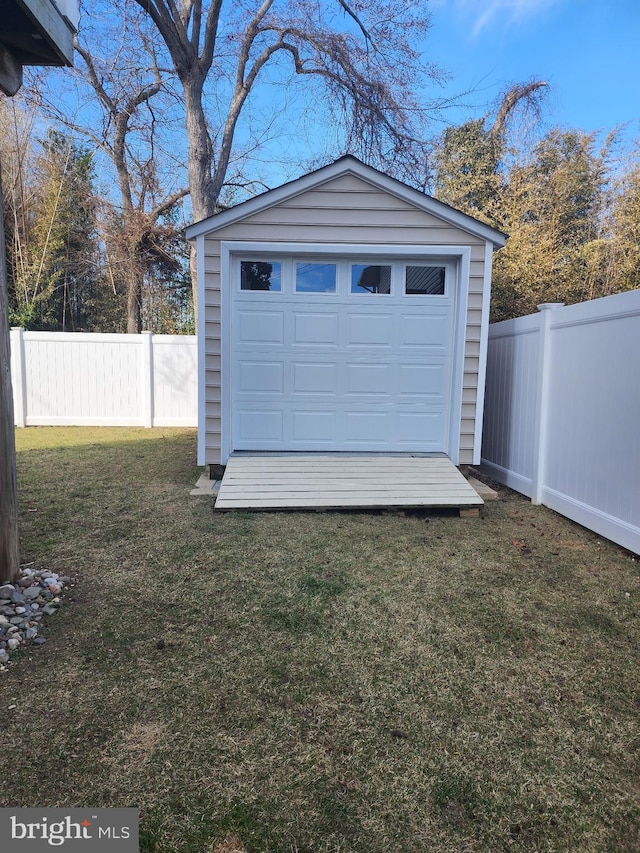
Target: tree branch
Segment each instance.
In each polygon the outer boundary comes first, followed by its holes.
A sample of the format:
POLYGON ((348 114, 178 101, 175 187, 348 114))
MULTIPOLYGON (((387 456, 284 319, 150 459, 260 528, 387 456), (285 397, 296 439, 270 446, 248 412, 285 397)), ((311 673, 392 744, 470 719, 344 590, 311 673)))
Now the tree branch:
POLYGON ((189 194, 189 188, 182 188, 167 198, 148 215, 152 222, 156 222, 163 214, 168 212, 176 203, 189 194))
POLYGON ((358 16, 350 7, 344 0, 338 0, 339 5, 343 8, 346 13, 355 21, 362 33, 366 41, 373 45, 373 42, 370 35, 368 31, 364 26, 361 20, 358 16))

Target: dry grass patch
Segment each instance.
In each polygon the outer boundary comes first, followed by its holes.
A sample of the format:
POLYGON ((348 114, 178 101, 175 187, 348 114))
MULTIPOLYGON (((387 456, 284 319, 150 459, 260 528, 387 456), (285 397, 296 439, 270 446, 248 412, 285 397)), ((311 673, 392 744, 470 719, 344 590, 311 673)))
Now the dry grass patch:
POLYGON ((214 843, 214 845, 211 849, 211 853, 247 853, 246 849, 243 845, 241 840, 237 835, 233 834, 220 843, 214 843))
POLYGON ((6 754, 21 757, 3 777, 1 804, 140 806, 142 852, 207 853, 237 849, 245 853, 350 853, 375 851, 636 851, 640 849, 638 605, 640 588, 637 559, 606 541, 506 490, 477 523, 446 513, 212 513, 212 501, 187 495, 196 478, 194 432, 186 431, 30 429, 17 432, 23 557, 79 577, 72 600, 50 623, 47 646, 20 653, 0 683, 5 700, 3 738, 6 754))
POLYGON ((130 729, 121 731, 112 744, 108 745, 105 751, 104 762, 111 766, 112 770, 117 769, 124 775, 128 775, 137 770, 145 763, 151 760, 154 754, 166 740, 168 724, 159 722, 135 722, 130 729))

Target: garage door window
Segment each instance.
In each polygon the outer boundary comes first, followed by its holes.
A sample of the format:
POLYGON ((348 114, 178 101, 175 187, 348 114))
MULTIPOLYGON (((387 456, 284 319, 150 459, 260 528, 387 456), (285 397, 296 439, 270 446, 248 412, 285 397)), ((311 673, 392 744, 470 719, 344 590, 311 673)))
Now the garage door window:
POLYGON ((418 295, 422 296, 445 295, 445 266, 420 266, 407 266, 405 272, 405 291, 406 295, 418 295))
POLYGON ((254 260, 243 260, 241 263, 241 290, 245 290, 279 292, 282 290, 282 264, 278 261, 254 260))
POLYGON ((296 268, 295 291, 298 293, 336 293, 336 264, 330 263, 298 262, 296 268))
POLYGON ((385 265, 353 264, 351 267, 351 294, 384 294, 389 295, 391 291, 391 266, 385 265))

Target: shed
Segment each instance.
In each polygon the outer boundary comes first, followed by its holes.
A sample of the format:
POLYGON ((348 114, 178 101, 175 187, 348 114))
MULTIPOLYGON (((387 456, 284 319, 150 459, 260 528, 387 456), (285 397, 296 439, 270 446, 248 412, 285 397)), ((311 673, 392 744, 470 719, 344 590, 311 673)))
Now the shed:
POLYGON ((457 465, 479 464, 493 251, 505 244, 504 234, 347 155, 328 165, 192 225, 185 233, 197 245, 199 373, 198 464, 217 470, 237 451, 445 454, 457 465))

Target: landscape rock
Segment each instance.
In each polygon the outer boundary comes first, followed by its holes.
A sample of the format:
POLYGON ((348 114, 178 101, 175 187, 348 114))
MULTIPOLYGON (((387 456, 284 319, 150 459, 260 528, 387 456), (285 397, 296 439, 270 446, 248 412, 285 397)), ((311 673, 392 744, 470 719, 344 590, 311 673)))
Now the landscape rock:
POLYGON ((24 598, 28 600, 36 599, 41 595, 43 591, 43 587, 39 586, 31 586, 25 590, 24 594, 24 598))
POLYGON ((46 639, 39 634, 46 622, 46 617, 54 616, 62 604, 64 594, 73 584, 71 576, 61 576, 54 572, 24 567, 18 579, 12 584, 7 583, 0 586, 0 666, 10 662, 11 653, 17 650, 26 643, 38 646, 46 643, 46 639))

